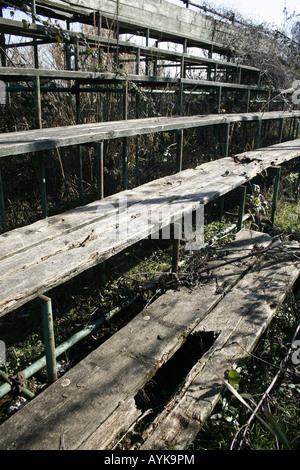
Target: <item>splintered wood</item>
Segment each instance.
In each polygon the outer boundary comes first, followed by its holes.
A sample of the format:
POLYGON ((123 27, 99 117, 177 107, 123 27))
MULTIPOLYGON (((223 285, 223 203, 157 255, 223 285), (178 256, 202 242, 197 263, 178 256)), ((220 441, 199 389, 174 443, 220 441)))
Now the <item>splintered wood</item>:
POLYGON ((299 275, 299 243, 286 244, 273 241, 268 235, 241 230, 231 244, 220 250, 208 266, 209 275, 203 275, 200 285, 192 289, 183 288, 168 291, 154 302, 87 357, 8 420, 0 428, 0 449, 58 449, 63 438, 65 449, 113 449, 121 436, 134 426, 145 412, 138 408, 135 397, 155 374, 182 346, 189 337, 201 331, 212 331, 217 333, 217 338, 211 347, 194 365, 175 394, 143 432, 140 442, 140 449, 184 449, 193 438, 215 405, 222 386, 221 378, 229 368, 228 357, 235 361, 249 353, 275 313, 277 307, 299 275), (254 256, 258 249, 266 252, 261 257, 254 256), (222 289, 216 289, 217 282, 222 289))

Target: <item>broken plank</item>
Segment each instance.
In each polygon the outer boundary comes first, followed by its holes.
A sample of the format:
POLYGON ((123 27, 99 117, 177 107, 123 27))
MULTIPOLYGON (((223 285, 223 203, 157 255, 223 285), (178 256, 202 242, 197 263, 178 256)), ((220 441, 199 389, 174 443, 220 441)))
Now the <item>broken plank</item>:
MULTIPOLYGON (((92 436, 93 442, 99 441, 108 420, 114 423, 122 423, 119 413, 123 416, 127 409, 125 404, 131 402, 130 416, 134 422, 138 415, 132 408, 132 397, 140 390, 159 367, 171 357, 184 341, 186 336, 213 307, 223 299, 223 294, 216 293, 215 277, 204 277, 203 285, 193 290, 184 289, 173 293, 180 305, 180 311, 174 309, 174 303, 169 301, 172 293, 168 292, 161 297, 67 373, 43 392, 0 427, 0 448, 33 449, 58 449, 60 437, 64 433, 66 449, 72 449, 89 446, 88 439, 92 436), (157 335, 162 335, 165 339, 159 340, 157 335), (192 303, 192 307, 188 308, 188 300, 192 303)), ((271 240, 269 236, 253 232, 241 231, 226 253, 221 252, 221 259, 231 260, 249 252, 256 243, 267 247, 271 240)), ((215 268, 214 273, 227 291, 236 283, 255 260, 249 258, 230 265, 230 271, 225 267, 215 268)), ((124 430, 121 425, 119 431, 124 430)))
POLYGON ((144 440, 141 450, 158 449, 185 449, 192 442, 217 403, 224 384, 222 380, 230 369, 233 363, 239 364, 242 359, 248 358, 257 342, 270 323, 275 314, 278 307, 299 276, 300 272, 300 265, 299 258, 300 244, 295 242, 286 244, 280 243, 258 261, 241 281, 233 288, 210 314, 203 319, 192 333, 204 331, 218 331, 219 335, 213 346, 198 362, 188 375, 184 383, 179 391, 168 404, 165 409, 145 431, 143 436, 144 440))

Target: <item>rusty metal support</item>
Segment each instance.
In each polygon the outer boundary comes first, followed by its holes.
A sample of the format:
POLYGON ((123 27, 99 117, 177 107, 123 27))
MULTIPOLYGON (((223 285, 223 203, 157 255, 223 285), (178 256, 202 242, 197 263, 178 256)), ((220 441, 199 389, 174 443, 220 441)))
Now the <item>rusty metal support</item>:
POLYGON ((240 197, 240 201, 239 210, 237 227, 237 231, 239 231, 242 229, 243 225, 244 218, 244 214, 246 199, 246 186, 241 186, 240 189, 241 192, 240 197))
POLYGON ((172 273, 178 273, 179 266, 180 248, 180 244, 182 233, 182 224, 180 219, 180 222, 175 222, 172 224, 173 232, 173 239, 172 260, 172 273))

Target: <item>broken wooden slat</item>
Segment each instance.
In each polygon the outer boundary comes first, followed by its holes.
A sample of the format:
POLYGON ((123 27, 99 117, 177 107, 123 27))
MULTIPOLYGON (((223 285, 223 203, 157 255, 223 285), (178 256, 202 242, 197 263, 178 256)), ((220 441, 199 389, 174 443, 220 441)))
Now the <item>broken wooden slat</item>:
POLYGON ((258 340, 269 324, 274 316, 278 307, 299 276, 300 272, 299 252, 300 247, 299 243, 279 243, 276 248, 276 242, 274 248, 264 257, 256 263, 245 277, 229 292, 218 306, 195 328, 194 332, 216 330, 220 333, 212 348, 202 357, 188 375, 180 390, 169 403, 164 410, 144 433, 144 442, 140 449, 184 449, 192 442, 217 403, 223 386, 222 378, 226 378, 226 374, 232 367, 232 363, 238 364, 241 359, 248 358, 258 340))
POLYGON ((257 244, 266 248, 272 239, 267 235, 243 231, 237 235, 237 240, 228 246, 225 253, 221 251, 221 260, 230 262, 230 270, 227 266, 217 267, 217 260, 212 261, 213 277, 203 278, 203 285, 191 290, 185 289, 175 292, 167 292, 81 362, 68 372, 2 425, 0 429, 0 448, 35 449, 58 449, 60 439, 63 434, 67 449, 94 446, 102 446, 103 429, 106 429, 106 443, 110 434, 106 428, 107 422, 119 423, 119 428, 112 429, 111 439, 124 429, 124 424, 130 426, 129 417, 134 421, 139 413, 134 409, 132 399, 159 367, 171 357, 184 341, 187 335, 223 298, 223 293, 216 293, 215 275, 224 288, 224 292, 228 292, 257 259, 251 257, 232 263, 232 261, 246 254, 257 244), (159 340, 158 335, 165 339, 159 340))

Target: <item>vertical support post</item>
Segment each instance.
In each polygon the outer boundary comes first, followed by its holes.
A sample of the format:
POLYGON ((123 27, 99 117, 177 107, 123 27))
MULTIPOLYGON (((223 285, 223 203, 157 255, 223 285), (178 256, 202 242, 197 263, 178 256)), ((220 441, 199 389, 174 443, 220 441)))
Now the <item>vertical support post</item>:
POLYGON ((296 188, 296 201, 298 201, 300 193, 300 165, 299 163, 298 170, 298 178, 296 188))
MULTIPOLYGON (((1 58, 1 63, 2 67, 6 67, 7 63, 6 51, 5 42, 5 36, 6 35, 2 34, 0 36, 1 58)), ((2 19, 3 15, 3 11, 1 7, 0 9, 0 16, 2 19)))
POLYGON ((46 181, 45 168, 45 164, 44 155, 40 153, 39 153, 37 157, 38 159, 38 167, 40 184, 41 196, 41 198, 42 214, 44 218, 48 218, 47 200, 46 181))
MULTIPOLYGON (((135 173, 136 183, 138 183, 138 176, 139 158, 140 139, 140 135, 137 135, 136 138, 135 160, 135 173)), ((136 103, 135 116, 138 120, 139 117, 139 113, 140 99, 138 91, 136 94, 136 103)))
POLYGON ((5 232, 7 231, 6 218, 5 205, 4 198, 3 185, 2 180, 2 176, 1 167, 0 169, 0 211, 2 223, 2 228, 4 233, 5 232))
POLYGON ((179 114, 182 115, 184 114, 184 98, 183 87, 184 87, 182 82, 180 79, 179 86, 179 114))
POLYGON ((230 123, 228 123, 227 125, 226 123, 225 136, 225 157, 228 157, 229 153, 229 148, 230 132, 230 123))
POLYGON ((224 213, 225 201, 225 197, 223 194, 221 197, 220 195, 219 202, 219 221, 223 221, 222 220, 224 213))
POLYGON ((47 372, 48 376, 48 381, 51 383, 57 380, 57 369, 55 349, 54 331, 53 327, 52 304, 51 299, 44 295, 40 295, 39 298, 42 304, 42 320, 44 339, 47 372))
POLYGON ((257 131, 255 141, 255 149, 258 149, 260 146, 261 131, 262 127, 262 121, 260 120, 259 122, 257 131))
POLYGON ((251 91, 249 88, 247 91, 246 106, 246 110, 247 114, 249 112, 250 102, 251 95, 251 91))
POLYGON ((296 134, 295 138, 297 139, 299 136, 300 119, 298 118, 296 118, 297 122, 296 134))
POLYGON ((279 166, 275 167, 273 167, 275 171, 275 179, 273 197, 272 206, 271 219, 271 223, 274 224, 276 208, 277 204, 278 195, 279 183, 280 181, 281 167, 279 166))
POLYGON ((217 81, 217 76, 218 66, 219 65, 215 64, 214 69, 214 81, 217 81))
POLYGON ((183 129, 179 129, 176 131, 177 139, 177 144, 176 163, 176 172, 180 172, 182 171, 182 167, 183 149, 183 129))
POLYGON ((283 134, 284 120, 283 118, 280 118, 279 134, 278 135, 278 143, 281 143, 283 134))
MULTIPOLYGON (((81 205, 83 202, 83 175, 82 154, 82 146, 78 144, 78 175, 79 185, 78 189, 79 193, 79 199, 81 205)), ((80 91, 78 82, 76 79, 76 120, 77 124, 80 124, 81 120, 80 103, 80 91)))
POLYGON ((139 75, 140 73, 140 48, 137 48, 136 53, 136 75, 139 75))
POLYGON ((295 139, 296 137, 297 120, 297 117, 294 117, 293 120, 293 125, 292 138, 295 139))
POLYGON ((222 93, 222 88, 220 85, 218 88, 217 105, 217 112, 219 115, 221 111, 221 107, 222 93))
POLYGON ((241 193, 240 198, 239 212, 238 217, 237 229, 238 233, 242 229, 243 225, 244 214, 246 198, 246 186, 241 186, 240 189, 241 193))
POLYGON ((104 197, 104 145, 103 141, 96 143, 96 148, 97 156, 96 154, 97 162, 97 195, 99 199, 103 199, 104 197))
MULTIPOLYGON (((66 64, 67 70, 71 70, 71 55, 70 44, 68 41, 65 46, 66 60, 66 64)), ((67 30, 70 30, 70 23, 67 19, 67 30)))
POLYGON ((182 229, 181 220, 179 221, 181 222, 175 222, 172 224, 173 228, 173 239, 172 260, 172 273, 178 273, 179 265, 180 246, 181 234, 182 229))
MULTIPOLYGON (((41 77, 37 76, 34 81, 35 102, 36 116, 36 127, 40 129, 42 128, 42 122, 41 101, 41 91, 40 78, 41 77)), ((35 38, 33 42, 34 56, 34 65, 37 70, 39 67, 38 52, 38 48, 35 38)), ((33 13, 32 19, 34 25, 36 21, 35 19, 36 9, 35 0, 32 0, 32 15, 33 13)))
POLYGON ((216 125, 214 127, 214 159, 216 160, 218 159, 218 155, 219 137, 219 127, 220 126, 216 125))
MULTIPOLYGON (((127 137, 123 137, 123 189, 126 190, 127 188, 128 158, 127 145, 128 141, 127 137)), ((128 83, 127 81, 123 83, 123 119, 127 121, 128 113, 128 83)))
MULTIPOLYGON (((82 151, 82 146, 78 144, 78 175, 79 185, 78 189, 79 193, 79 201, 81 205, 83 202, 83 174, 82 151)), ((80 125, 81 119, 80 96, 80 85, 77 79, 76 82, 75 88, 76 110, 76 123, 80 125)), ((76 41, 75 48, 75 70, 78 71, 79 67, 79 41, 76 41)))
MULTIPOLYGON (((146 56, 145 65, 145 75, 148 75, 149 73, 149 60, 146 56)), ((150 31, 148 27, 146 30, 146 47, 150 46, 149 45, 149 41, 150 31)))

